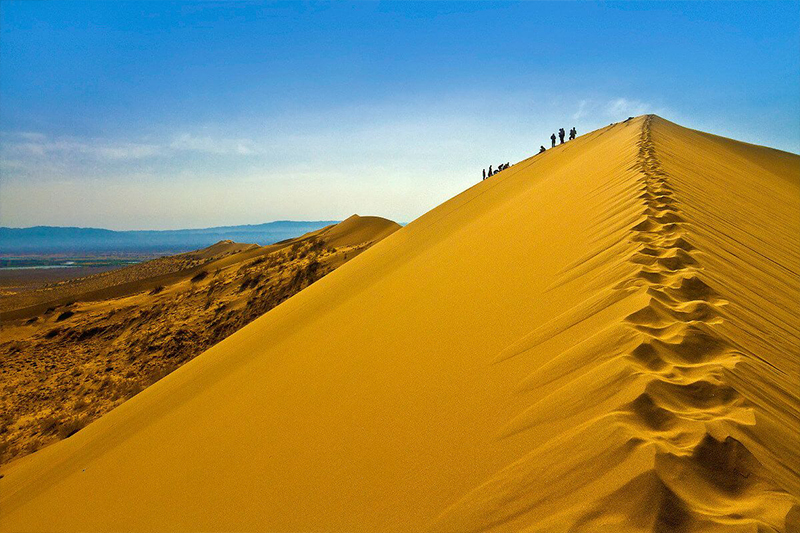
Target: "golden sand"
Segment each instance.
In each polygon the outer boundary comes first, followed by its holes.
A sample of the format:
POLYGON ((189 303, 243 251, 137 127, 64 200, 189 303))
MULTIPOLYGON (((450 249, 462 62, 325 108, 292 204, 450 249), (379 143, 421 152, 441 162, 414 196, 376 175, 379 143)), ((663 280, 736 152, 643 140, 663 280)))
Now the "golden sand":
POLYGON ((0 464, 7 463, 71 435, 325 275, 366 250, 369 246, 400 228, 398 224, 382 218, 353 216, 345 221, 278 244, 263 247, 223 241, 202 250, 161 258, 106 274, 77 279, 20 294, 23 298, 0 297, 0 302, 12 309, 0 316, 0 464), (9 320, 6 316, 16 314, 21 317, 9 320))
POLYGON ((0 485, 0 529, 4 531, 336 531, 363 532, 467 531, 590 532, 659 531, 796 531, 800 525, 800 386, 799 369, 800 157, 701 133, 649 116, 610 126, 528 159, 458 195, 387 238, 68 439, 5 467, 0 485))

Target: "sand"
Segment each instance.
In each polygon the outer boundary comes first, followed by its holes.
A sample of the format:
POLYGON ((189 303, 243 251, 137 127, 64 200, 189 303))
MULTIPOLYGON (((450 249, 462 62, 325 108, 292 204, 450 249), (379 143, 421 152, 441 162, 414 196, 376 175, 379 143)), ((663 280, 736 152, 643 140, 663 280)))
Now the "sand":
MULTIPOLYGON (((144 264, 121 275, 86 278, 54 286, 40 293, 58 297, 60 291, 73 294, 77 301, 52 307, 39 315, 15 320, 4 320, 0 326, 0 464, 7 463, 71 435, 309 285, 334 270, 401 226, 386 219, 354 216, 345 221, 276 246, 261 247, 224 241, 198 251, 153 261, 156 266, 144 264), (172 259, 171 264, 188 264, 187 269, 170 273, 171 283, 119 297, 97 298, 104 290, 96 285, 122 278, 129 281, 133 274, 158 271, 172 259), (89 285, 95 288, 88 294, 75 293, 74 288, 89 285)), ((147 288, 153 279, 141 278, 138 283, 147 288)), ((104 291, 111 292, 117 288, 110 284, 104 291)))
POLYGON ((800 526, 799 367, 800 157, 685 129, 652 115, 603 128, 515 165, 437 207, 250 324, 70 438, 2 468, 0 483, 0 531, 526 531, 530 532, 719 531, 797 531, 800 526))
POLYGON ((81 301, 99 301, 126 296, 187 279, 203 271, 225 267, 237 262, 262 256, 314 239, 320 239, 326 246, 341 249, 348 246, 362 248, 387 236, 400 227, 397 223, 378 217, 352 215, 346 220, 297 237, 266 246, 238 243, 228 240, 221 241, 204 249, 160 258, 98 274, 67 280, 34 290, 0 295, 0 320, 9 321, 36 316, 53 307, 81 301))

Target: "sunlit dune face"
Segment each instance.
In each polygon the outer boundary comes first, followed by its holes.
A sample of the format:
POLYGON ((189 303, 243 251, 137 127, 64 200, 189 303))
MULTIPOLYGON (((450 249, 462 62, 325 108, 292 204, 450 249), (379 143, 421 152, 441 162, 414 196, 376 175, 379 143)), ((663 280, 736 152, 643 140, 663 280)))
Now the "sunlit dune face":
MULTIPOLYGON (((797 369, 800 232, 800 160, 798 156, 686 129, 655 116, 641 116, 583 135, 513 165, 447 201, 274 308, 69 438, 4 468, 0 498, 0 530, 62 530, 423 531, 794 531, 798 526, 800 479, 795 414, 799 409, 797 369)), ((202 293, 215 282, 211 271, 193 290, 202 293)))

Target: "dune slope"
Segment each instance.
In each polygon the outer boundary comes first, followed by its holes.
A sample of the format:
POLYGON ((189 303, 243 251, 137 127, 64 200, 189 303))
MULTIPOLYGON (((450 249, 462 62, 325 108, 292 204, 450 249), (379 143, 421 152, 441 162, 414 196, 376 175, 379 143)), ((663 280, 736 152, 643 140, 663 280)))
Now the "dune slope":
POLYGON ((5 467, 0 484, 1 530, 230 531, 796 531, 800 526, 798 316, 800 245, 800 157, 685 129, 649 115, 604 128, 522 162, 458 195, 379 243, 70 438, 5 467))
MULTIPOLYGON (((9 320, 0 315, 0 464, 7 463, 71 435, 180 366, 351 259, 401 226, 384 218, 353 216, 348 220, 275 245, 263 247, 224 241, 203 249, 142 264, 116 276, 96 276, 56 285, 42 295, 52 307, 32 317, 9 320), (66 292, 73 301, 59 306, 51 298, 63 297, 66 292), (147 274, 160 273, 165 265, 180 267, 164 276, 147 274), (88 284, 93 288, 88 294, 77 291, 88 284), (120 278, 129 280, 122 285, 116 283, 120 278)), ((35 307, 22 310, 29 314, 35 307)))

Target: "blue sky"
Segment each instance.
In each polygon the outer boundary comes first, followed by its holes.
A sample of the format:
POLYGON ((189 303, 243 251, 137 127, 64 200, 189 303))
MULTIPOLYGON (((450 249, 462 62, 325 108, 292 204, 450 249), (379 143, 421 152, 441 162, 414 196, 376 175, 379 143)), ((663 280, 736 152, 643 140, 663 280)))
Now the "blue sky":
POLYGON ((579 134, 634 115, 653 112, 686 126, 794 152, 800 152, 800 2, 615 3, 483 2, 326 3, 32 2, 2 0, 0 17, 0 225, 27 226, 40 224, 108 227, 114 229, 159 229, 263 222, 278 219, 341 219, 355 212, 409 221, 473 184, 485 166, 529 157, 559 127, 577 126, 579 134))

